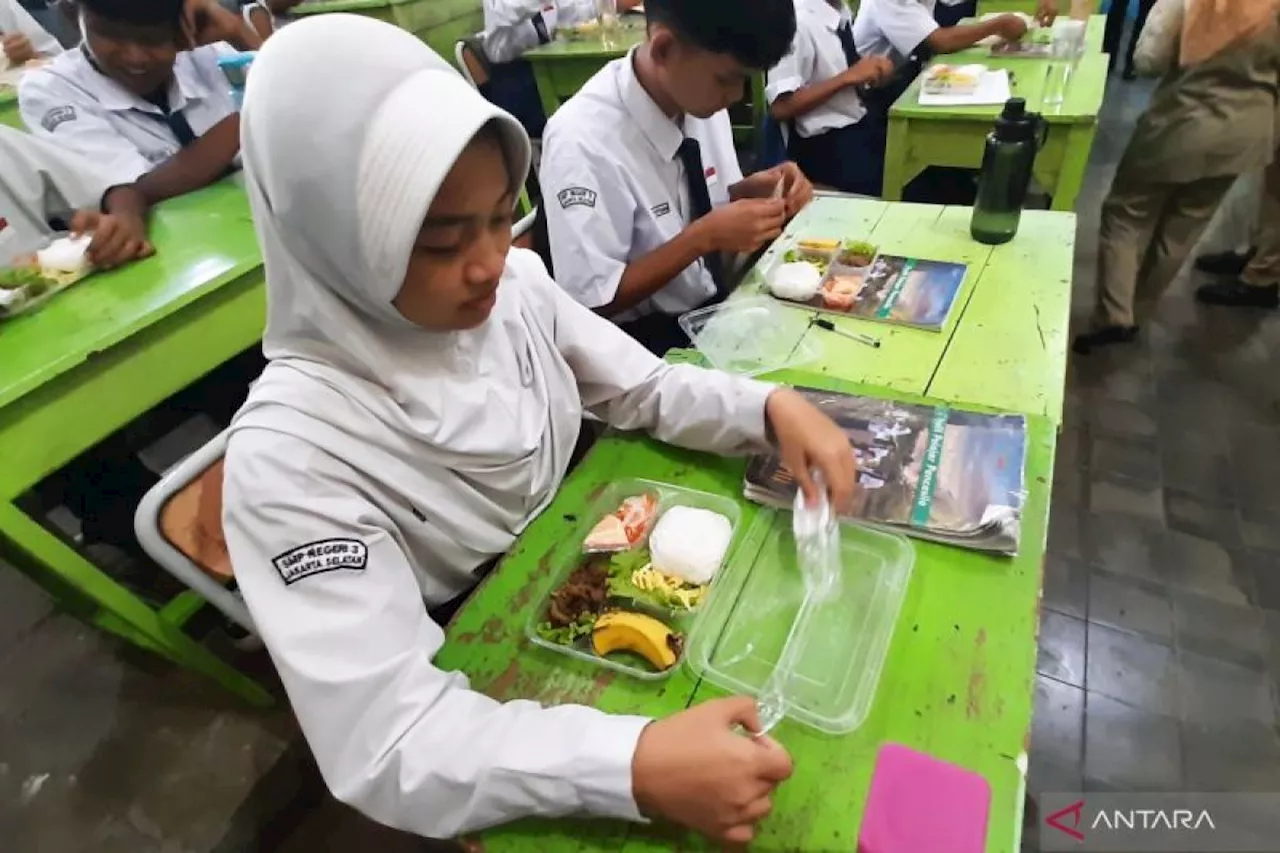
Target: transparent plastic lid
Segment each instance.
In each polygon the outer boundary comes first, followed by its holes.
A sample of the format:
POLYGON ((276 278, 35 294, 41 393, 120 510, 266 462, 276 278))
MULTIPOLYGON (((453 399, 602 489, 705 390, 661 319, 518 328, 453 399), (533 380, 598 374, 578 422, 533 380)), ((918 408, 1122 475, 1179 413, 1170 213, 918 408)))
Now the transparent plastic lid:
POLYGON ((687 313, 679 317, 679 323, 694 345, 716 368, 730 373, 753 376, 813 361, 821 356, 821 348, 815 337, 807 335, 811 322, 811 313, 787 308, 772 298, 755 296, 741 298, 687 313))
POLYGON ((707 602, 690 637, 685 661, 700 676, 731 692, 759 697, 781 685, 785 716, 832 734, 843 734, 860 727, 869 713, 916 559, 913 545, 901 536, 850 524, 839 524, 839 567, 832 591, 811 597, 803 615, 804 631, 796 631, 807 587, 799 565, 791 513, 763 511, 718 579, 716 594, 707 602), (781 659, 784 672, 776 672, 781 659))

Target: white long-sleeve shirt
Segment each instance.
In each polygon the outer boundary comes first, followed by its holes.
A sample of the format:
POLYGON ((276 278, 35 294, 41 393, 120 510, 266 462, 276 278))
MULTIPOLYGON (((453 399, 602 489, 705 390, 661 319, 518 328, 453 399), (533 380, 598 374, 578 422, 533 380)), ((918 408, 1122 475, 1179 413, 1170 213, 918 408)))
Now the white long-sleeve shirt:
POLYGON ((53 234, 48 220, 55 216, 64 216, 80 208, 96 208, 110 182, 95 173, 93 164, 58 146, 6 126, 0 126, 0 266, 7 265, 15 256, 35 251, 53 234))
MULTIPOLYGON (((53 36, 43 29, 33 16, 15 0, 0 0, 0 36, 18 33, 25 35, 30 41, 38 56, 49 58, 60 54, 63 50, 62 46, 53 36)), ((0 70, 4 70, 8 63, 4 55, 0 52, 0 70)))
POLYGON ((517 60, 527 51, 543 43, 543 37, 533 21, 540 14, 547 39, 554 38, 556 28, 562 25, 578 23, 593 19, 597 13, 595 0, 484 0, 484 49, 489 60, 495 64, 517 60))
MULTIPOLYGON (((426 609, 451 597, 471 566, 461 569, 422 532, 424 514, 450 512, 452 507, 412 507, 389 486, 297 437, 259 428, 241 428, 229 439, 224 490, 224 526, 237 580, 288 693, 303 730, 333 794, 382 823, 430 837, 447 837, 524 817, 584 813, 632 820, 640 818, 632 793, 631 761, 646 718, 608 715, 582 706, 543 708, 527 700, 501 703, 470 690, 465 676, 440 670, 431 662, 445 637, 426 609)), ((747 379, 658 361, 611 323, 578 304, 553 284, 533 254, 513 249, 501 287, 534 303, 553 320, 556 352, 575 376, 578 398, 551 402, 592 413, 622 429, 643 429, 670 443, 726 453, 747 453, 765 447, 764 405, 771 388, 747 379)), ((345 420, 344 399, 335 392, 329 421, 345 420)))

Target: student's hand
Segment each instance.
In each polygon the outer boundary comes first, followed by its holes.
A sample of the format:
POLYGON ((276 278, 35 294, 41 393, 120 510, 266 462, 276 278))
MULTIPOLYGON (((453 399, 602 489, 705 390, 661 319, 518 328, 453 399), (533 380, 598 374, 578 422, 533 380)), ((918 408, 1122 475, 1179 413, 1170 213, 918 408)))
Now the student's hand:
POLYGON ((862 58, 855 64, 842 73, 848 85, 855 86, 864 85, 874 87, 882 86, 892 78, 896 70, 893 61, 887 57, 881 56, 869 56, 862 58))
POLYGON ((129 262, 155 254, 147 238, 145 222, 138 217, 125 214, 103 214, 90 210, 80 210, 75 213, 70 224, 73 235, 92 233, 92 238, 87 253, 92 266, 101 269, 111 269, 129 262))
POLYGON ((1008 13, 1000 16, 992 21, 994 34, 1008 42, 1020 41, 1027 31, 1027 24, 1021 16, 1012 13, 1008 13))
POLYGON ((240 50, 252 50, 261 46, 261 37, 236 14, 224 8, 215 0, 185 0, 182 27, 189 48, 225 41, 240 50))
POLYGON ((770 171, 776 171, 779 177, 785 181, 783 198, 786 204, 786 217, 788 221, 792 218, 812 200, 814 191, 813 185, 797 164, 791 161, 786 161, 770 171))
POLYGON ((4 34, 1 42, 3 51, 11 65, 19 66, 35 58, 37 54, 33 44, 29 38, 23 33, 4 34))
POLYGON ((663 818, 693 829, 721 843, 744 845, 753 840, 756 824, 770 812, 773 789, 792 774, 792 761, 784 749, 766 736, 756 739, 734 731, 737 725, 752 733, 759 730, 755 701, 744 697, 710 701, 648 726, 639 739, 632 766, 634 798, 643 815, 663 818))
POLYGON ((766 405, 766 418, 775 439, 782 462, 796 479, 807 500, 812 501, 818 497, 810 471, 815 468, 821 471, 828 486, 831 502, 838 512, 851 510, 856 487, 856 462, 848 437, 840 427, 796 391, 780 387, 769 396, 766 405))
POLYGON ((715 251, 739 253, 750 253, 776 239, 781 233, 786 221, 787 206, 785 199, 769 199, 745 198, 717 207, 689 226, 700 233, 706 245, 706 252, 715 251))
POLYGON ((1052 26, 1058 14, 1057 5, 1056 0, 1039 0, 1035 17, 1036 22, 1041 26, 1045 27, 1052 26))

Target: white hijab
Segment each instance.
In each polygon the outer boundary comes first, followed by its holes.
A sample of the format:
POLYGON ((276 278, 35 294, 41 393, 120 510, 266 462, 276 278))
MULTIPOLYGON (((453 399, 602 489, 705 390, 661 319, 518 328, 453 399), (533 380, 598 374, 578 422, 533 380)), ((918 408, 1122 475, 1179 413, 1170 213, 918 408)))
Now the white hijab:
POLYGON ((509 258, 493 313, 482 326, 465 332, 434 333, 406 321, 391 304, 404 279, 414 241, 433 198, 461 152, 480 129, 493 120, 499 124, 514 173, 522 182, 529 167, 530 141, 514 118, 488 103, 424 43, 391 25, 356 16, 332 14, 298 22, 269 39, 250 73, 242 119, 242 148, 249 195, 266 268, 269 313, 263 348, 270 363, 234 422, 233 429, 260 428, 291 435, 346 463, 378 492, 420 509, 429 521, 402 533, 413 552, 430 554, 432 565, 418 569, 454 579, 508 548, 514 537, 549 500, 563 476, 580 427, 581 405, 573 375, 554 345, 554 319, 532 287, 522 286, 512 268, 529 269, 527 258, 509 258))

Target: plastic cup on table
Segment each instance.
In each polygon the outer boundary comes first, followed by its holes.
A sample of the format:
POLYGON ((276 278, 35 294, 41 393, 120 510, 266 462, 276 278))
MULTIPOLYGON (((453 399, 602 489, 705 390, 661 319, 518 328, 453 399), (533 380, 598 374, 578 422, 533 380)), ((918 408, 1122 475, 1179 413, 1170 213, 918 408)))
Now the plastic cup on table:
POLYGON ((619 24, 616 0, 595 0, 598 23, 602 42, 607 49, 616 46, 619 24))

